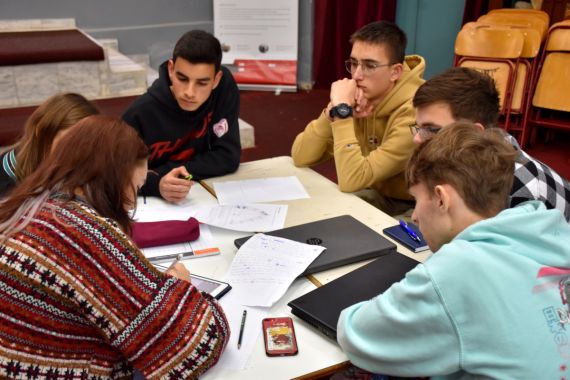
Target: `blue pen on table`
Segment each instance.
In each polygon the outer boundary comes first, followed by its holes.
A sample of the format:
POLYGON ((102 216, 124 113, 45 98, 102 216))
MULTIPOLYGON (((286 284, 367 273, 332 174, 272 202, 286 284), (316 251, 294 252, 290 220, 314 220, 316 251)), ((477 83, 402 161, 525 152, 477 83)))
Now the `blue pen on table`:
POLYGON ((421 240, 415 232, 409 227, 405 221, 401 220, 400 219, 399 223, 401 227, 410 237, 410 238, 419 243, 421 242, 421 240))
POLYGON ((242 316, 240 328, 239 333, 238 341, 237 345, 238 349, 240 349, 242 341, 245 323, 247 314, 247 310, 244 310, 242 316))

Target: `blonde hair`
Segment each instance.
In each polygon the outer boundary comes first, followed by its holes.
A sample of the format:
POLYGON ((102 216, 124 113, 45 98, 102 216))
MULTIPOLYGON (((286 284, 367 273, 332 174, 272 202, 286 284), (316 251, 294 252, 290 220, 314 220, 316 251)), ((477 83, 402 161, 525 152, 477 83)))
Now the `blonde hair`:
POLYGON ((63 93, 52 96, 45 101, 30 115, 25 124, 23 136, 14 146, 16 153, 16 177, 20 181, 35 170, 50 151, 55 137, 58 133, 69 128, 80 120, 91 115, 99 114, 97 108, 82 95, 74 93, 63 93))
POLYGON ((449 184, 458 192, 467 206, 473 211, 482 216, 489 217, 495 215, 507 206, 514 178, 514 161, 518 153, 513 146, 506 142, 500 130, 494 129, 479 130, 473 123, 461 121, 452 124, 442 129, 437 135, 423 143, 413 152, 406 169, 406 178, 409 187, 422 183, 426 185, 429 192, 433 194, 436 185, 449 184))
POLYGON ((125 208, 129 195, 136 193, 132 179, 135 168, 148 160, 148 149, 135 130, 120 119, 101 115, 94 115, 82 119, 58 144, 58 149, 48 154, 35 171, 20 182, 9 195, 0 202, 0 238, 5 238, 23 228, 46 202, 49 196, 57 194, 64 199, 68 200, 73 198, 77 189, 83 190, 83 199, 102 216, 115 220, 125 232, 129 232, 131 219, 125 208))

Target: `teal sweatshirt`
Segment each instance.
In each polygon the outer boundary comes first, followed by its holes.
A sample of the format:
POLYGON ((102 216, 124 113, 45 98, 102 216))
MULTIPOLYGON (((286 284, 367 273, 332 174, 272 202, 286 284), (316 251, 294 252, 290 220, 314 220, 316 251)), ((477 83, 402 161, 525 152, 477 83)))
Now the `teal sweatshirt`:
POLYGON ((541 202, 531 201, 514 208, 505 210, 495 217, 478 222, 465 229, 424 263, 409 272, 403 280, 372 300, 356 304, 343 311, 338 322, 338 342, 354 365, 372 372, 400 376, 429 376, 448 379, 490 378, 505 379, 551 379, 570 378, 570 322, 567 295, 570 291, 570 227, 559 210, 547 210, 541 202))

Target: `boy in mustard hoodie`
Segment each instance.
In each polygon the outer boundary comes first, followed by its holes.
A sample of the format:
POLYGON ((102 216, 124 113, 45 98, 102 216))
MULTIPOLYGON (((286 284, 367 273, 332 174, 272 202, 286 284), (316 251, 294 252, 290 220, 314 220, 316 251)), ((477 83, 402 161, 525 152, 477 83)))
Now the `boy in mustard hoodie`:
POLYGON ((297 136, 292 146, 292 156, 296 166, 312 166, 334 158, 341 192, 355 192, 371 188, 374 199, 372 203, 391 215, 400 214, 412 208, 414 204, 407 190, 403 174, 406 163, 414 148, 409 126, 415 123, 415 112, 411 101, 418 87, 424 82, 422 78, 425 66, 423 58, 419 56, 405 56, 406 35, 397 25, 383 20, 366 25, 351 36, 352 49, 350 57, 345 63, 352 79, 344 78, 331 84, 330 101, 318 119, 311 121, 302 133, 297 136))

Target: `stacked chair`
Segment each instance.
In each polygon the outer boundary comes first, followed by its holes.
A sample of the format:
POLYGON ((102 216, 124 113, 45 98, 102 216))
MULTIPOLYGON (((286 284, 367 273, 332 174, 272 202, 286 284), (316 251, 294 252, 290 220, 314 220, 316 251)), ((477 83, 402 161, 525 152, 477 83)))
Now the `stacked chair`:
POLYGON ((534 88, 539 75, 539 67, 544 55, 540 54, 543 44, 550 32, 548 28, 549 18, 548 14, 542 11, 533 10, 505 9, 498 9, 480 17, 477 21, 465 24, 457 36, 455 46, 455 54, 454 65, 473 68, 485 72, 494 78, 500 95, 501 107, 500 126, 517 138, 522 147, 529 141, 528 126, 532 115, 537 113, 531 113, 531 102, 534 92, 534 88))
POLYGON ((523 48, 524 38, 521 32, 515 29, 482 27, 477 25, 470 25, 461 29, 456 39, 455 48, 456 60, 455 65, 461 67, 467 67, 482 71, 494 78, 500 95, 500 105, 501 115, 505 115, 506 120, 504 128, 508 128, 513 93, 517 76, 517 68, 523 48))
MULTIPOLYGON (((553 24, 549 29, 535 76, 536 85, 532 101, 532 106, 529 110, 530 116, 526 125, 530 129, 539 126, 548 128, 565 129, 570 129, 570 19, 553 24)), ((521 141, 525 144, 526 140, 521 141)))

